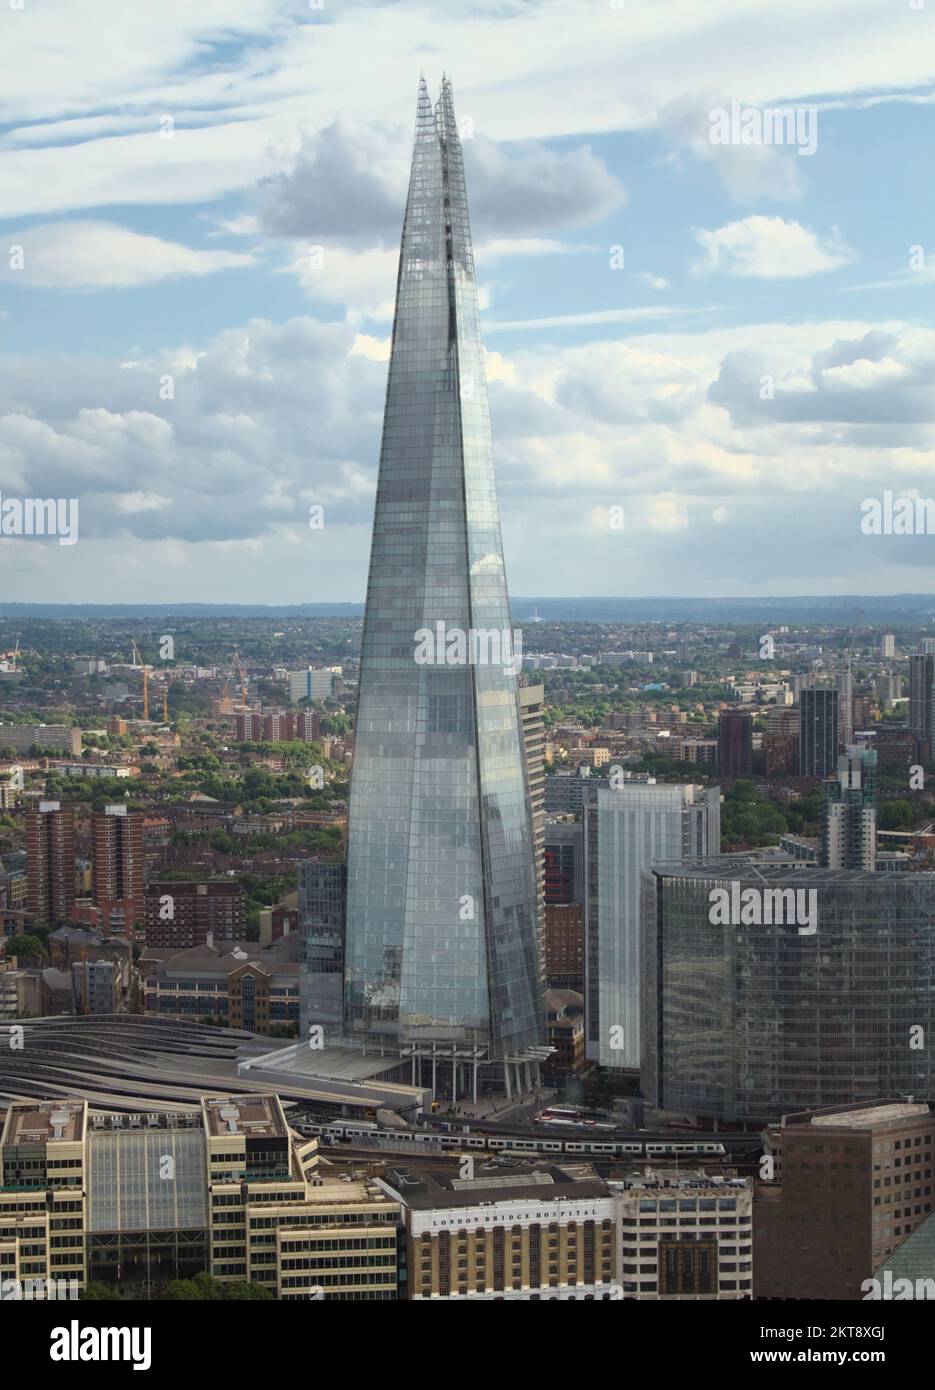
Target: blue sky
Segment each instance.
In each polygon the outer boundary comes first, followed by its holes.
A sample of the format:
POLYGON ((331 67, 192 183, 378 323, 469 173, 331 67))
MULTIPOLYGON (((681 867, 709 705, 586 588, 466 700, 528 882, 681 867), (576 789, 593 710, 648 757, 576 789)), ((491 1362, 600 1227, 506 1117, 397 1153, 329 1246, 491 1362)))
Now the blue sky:
POLYGON ((0 42, 9 76, 0 103, 0 494, 78 497, 81 541, 73 547, 0 535, 0 592, 7 601, 359 601, 365 585, 391 308, 418 77, 451 73, 464 144, 482 304, 508 575, 514 594, 767 594, 928 591, 933 537, 863 536, 860 503, 884 491, 934 495, 935 217, 930 158, 935 138, 935 1, 797 0, 772 8, 750 0, 566 0, 379 4, 362 0, 164 0, 159 6, 24 0, 23 10, 0 10, 0 42), (749 113, 782 106, 814 114, 818 147, 711 144, 711 113, 736 101, 749 113), (323 530, 306 526, 311 504, 325 507, 323 530), (623 530, 608 527, 611 508, 624 507, 623 530))

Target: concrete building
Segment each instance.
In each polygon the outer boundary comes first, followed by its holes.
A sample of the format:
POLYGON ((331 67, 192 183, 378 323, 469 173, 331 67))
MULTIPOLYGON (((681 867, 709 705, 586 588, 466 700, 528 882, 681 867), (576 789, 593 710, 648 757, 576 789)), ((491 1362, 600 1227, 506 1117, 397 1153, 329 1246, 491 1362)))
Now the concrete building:
POLYGON ((860 1300, 862 1282, 888 1261, 934 1209, 932 1173, 935 1119, 926 1103, 870 1101, 862 1104, 788 1114, 763 1137, 770 1179, 758 1183, 754 1207, 755 1251, 754 1291, 756 1298, 860 1300))
POLYGON ((339 693, 343 687, 341 666, 336 666, 331 668, 319 669, 309 667, 304 670, 288 672, 287 677, 290 701, 295 704, 302 700, 321 701, 332 698, 339 693))
POLYGON ((82 750, 81 729, 63 725, 0 723, 0 749, 10 748, 19 753, 28 753, 33 746, 65 752, 72 755, 80 755, 82 750))
POLYGON ((609 1184, 617 1196, 620 1231, 620 1275, 625 1299, 661 1301, 676 1300, 726 1300, 751 1299, 754 1287, 753 1190, 745 1179, 710 1178, 702 1172, 677 1174, 668 1169, 609 1184))

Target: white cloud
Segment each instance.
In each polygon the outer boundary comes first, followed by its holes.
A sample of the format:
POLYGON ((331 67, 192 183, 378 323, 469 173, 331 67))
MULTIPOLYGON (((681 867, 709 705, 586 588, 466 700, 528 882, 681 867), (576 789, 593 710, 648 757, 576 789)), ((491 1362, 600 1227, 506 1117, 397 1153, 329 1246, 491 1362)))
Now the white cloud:
POLYGON ((22 269, 10 268, 10 257, 0 258, 0 278, 25 285, 61 289, 109 289, 149 284, 169 278, 200 276, 252 264, 252 256, 239 253, 199 250, 138 233, 108 221, 77 220, 33 226, 25 230, 7 234, 10 245, 22 246, 22 269))
POLYGON ((856 253, 844 243, 835 228, 824 238, 797 222, 781 218, 754 215, 713 230, 695 229, 693 235, 704 254, 693 266, 694 273, 701 275, 719 272, 732 277, 779 279, 804 277, 836 269, 856 259, 856 253))

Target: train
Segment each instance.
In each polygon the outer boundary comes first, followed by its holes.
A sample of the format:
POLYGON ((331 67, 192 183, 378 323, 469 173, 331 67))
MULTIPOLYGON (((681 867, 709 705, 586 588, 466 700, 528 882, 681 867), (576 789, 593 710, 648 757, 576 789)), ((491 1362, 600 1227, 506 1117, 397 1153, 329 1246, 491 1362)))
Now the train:
POLYGON ((495 1134, 459 1133, 440 1133, 428 1130, 381 1130, 367 1121, 297 1121, 292 1124, 300 1133, 320 1138, 324 1144, 349 1143, 423 1152, 462 1152, 473 1150, 522 1154, 559 1154, 581 1156, 658 1159, 674 1157, 685 1158, 717 1158, 726 1156, 727 1152, 723 1143, 711 1138, 663 1138, 658 1136, 641 1139, 633 1137, 625 1139, 559 1136, 555 1135, 527 1137, 495 1134))

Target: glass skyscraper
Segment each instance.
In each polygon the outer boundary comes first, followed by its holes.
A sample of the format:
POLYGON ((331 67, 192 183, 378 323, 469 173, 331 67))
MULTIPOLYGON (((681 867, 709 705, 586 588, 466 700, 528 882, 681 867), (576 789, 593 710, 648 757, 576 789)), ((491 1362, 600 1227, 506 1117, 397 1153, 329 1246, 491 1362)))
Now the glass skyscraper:
POLYGON ((344 1001, 344 1040, 460 1049, 492 1059, 516 1059, 545 1042, 542 949, 537 920, 533 832, 494 474, 485 371, 462 159, 450 84, 445 78, 434 110, 424 80, 420 86, 412 168, 403 229, 361 656, 356 739, 349 809, 344 1001))
POLYGON ((935 873, 891 874, 856 870, 760 868, 724 859, 703 865, 655 868, 642 874, 641 1087, 647 1103, 662 1110, 734 1121, 774 1121, 786 1113, 907 1095, 935 1101, 935 1072, 929 1040, 935 1027, 935 873), (711 905, 718 894, 749 899, 751 908, 721 916, 711 905), (804 931, 801 910, 813 892, 814 912, 804 931), (798 917, 790 922, 794 898, 798 917))

